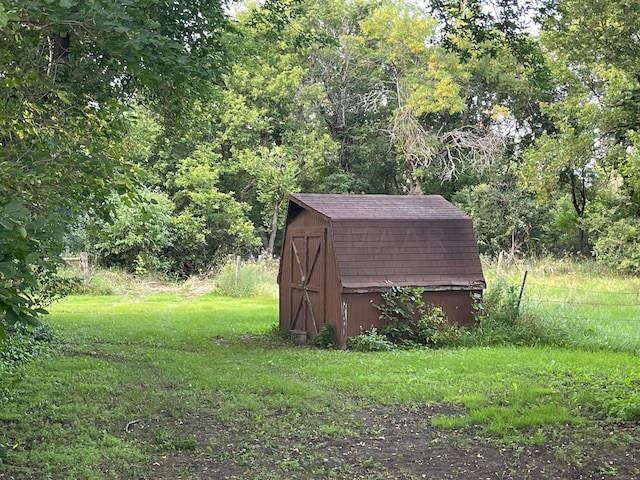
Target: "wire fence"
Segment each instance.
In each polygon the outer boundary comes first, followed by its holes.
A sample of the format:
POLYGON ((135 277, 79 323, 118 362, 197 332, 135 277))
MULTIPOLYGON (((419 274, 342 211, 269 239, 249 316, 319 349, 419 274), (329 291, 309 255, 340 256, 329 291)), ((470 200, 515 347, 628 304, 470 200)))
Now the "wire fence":
POLYGON ((586 345, 611 347, 619 349, 640 351, 640 289, 633 288, 625 290, 625 284, 615 290, 609 289, 599 290, 547 283, 543 281, 530 279, 526 283, 522 300, 522 307, 542 315, 554 322, 573 329, 576 337, 581 336, 586 345))

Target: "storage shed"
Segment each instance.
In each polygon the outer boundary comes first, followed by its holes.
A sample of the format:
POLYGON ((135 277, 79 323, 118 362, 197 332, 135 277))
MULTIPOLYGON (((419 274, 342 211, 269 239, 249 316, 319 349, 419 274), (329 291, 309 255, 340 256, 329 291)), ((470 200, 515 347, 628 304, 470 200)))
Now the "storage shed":
POLYGON ((380 291, 393 285, 424 287, 424 301, 441 307, 451 322, 468 325, 473 322, 473 293, 481 293, 486 286, 470 217, 439 195, 411 196, 381 195, 291 194, 289 198, 278 279, 280 294, 280 325, 281 329, 306 331, 310 339, 317 334, 325 322, 334 327, 334 345, 345 348, 349 337, 357 335, 364 329, 382 326, 378 311, 371 303, 382 303, 380 291))

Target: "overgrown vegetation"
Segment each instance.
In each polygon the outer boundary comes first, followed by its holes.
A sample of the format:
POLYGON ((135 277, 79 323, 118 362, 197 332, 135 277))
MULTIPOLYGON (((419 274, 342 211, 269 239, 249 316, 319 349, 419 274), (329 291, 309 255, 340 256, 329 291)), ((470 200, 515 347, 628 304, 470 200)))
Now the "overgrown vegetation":
POLYGON ((278 268, 278 262, 276 259, 264 257, 242 261, 239 257, 232 257, 219 268, 213 279, 214 291, 220 295, 234 297, 247 297, 259 295, 277 296, 277 286, 276 279, 278 268))
MULTIPOLYGON (((13 393, 14 383, 12 379, 23 365, 34 360, 38 357, 51 351, 52 345, 57 336, 49 325, 42 324, 32 327, 16 323, 7 328, 0 340, 0 408, 13 399, 13 393)), ((0 468, 3 463, 12 453, 11 447, 2 442, 6 439, 0 436, 0 468)))
POLYGON ((477 324, 470 332, 464 343, 467 346, 490 346, 505 345, 528 346, 562 346, 567 344, 569 333, 561 325, 555 324, 545 317, 543 313, 519 308, 520 286, 512 284, 504 278, 497 278, 485 292, 481 304, 478 304, 476 318, 477 324))
POLYGON ((559 346, 568 345, 570 334, 565 327, 546 318, 543 312, 537 312, 519 308, 520 287, 503 278, 496 278, 485 292, 482 299, 478 298, 474 303, 476 325, 462 327, 450 323, 441 308, 425 303, 422 296, 423 288, 394 286, 382 292, 382 303, 374 305, 381 312, 380 317, 386 324, 378 330, 373 328, 363 332, 355 338, 350 339, 350 347, 359 351, 387 351, 395 348, 428 347, 434 348, 464 346, 466 347, 511 345, 520 346, 559 346))
POLYGON ((348 338, 348 346, 355 351, 366 352, 371 352, 390 351, 395 349, 395 345, 391 342, 387 336, 378 332, 377 328, 373 327, 354 337, 348 338))
POLYGON ((465 329, 450 323, 441 308, 424 302, 423 297, 424 289, 419 287, 402 287, 394 285, 381 293, 382 303, 373 305, 380 311, 380 318, 386 323, 379 330, 372 328, 349 340, 349 344, 352 349, 359 351, 388 351, 398 347, 405 348, 424 346, 437 348, 442 347, 459 345, 468 333, 465 329))

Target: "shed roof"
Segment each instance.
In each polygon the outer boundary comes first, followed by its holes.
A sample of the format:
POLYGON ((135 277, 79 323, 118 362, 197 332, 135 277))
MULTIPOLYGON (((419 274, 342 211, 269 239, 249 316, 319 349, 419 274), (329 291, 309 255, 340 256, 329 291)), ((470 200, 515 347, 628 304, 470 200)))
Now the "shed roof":
POLYGON ((390 284, 405 286, 419 286, 448 289, 482 289, 485 285, 476 241, 471 220, 466 214, 439 195, 411 196, 389 195, 345 195, 295 194, 290 196, 288 217, 292 218, 301 209, 310 210, 326 218, 331 224, 332 237, 341 284, 344 289, 351 290, 386 287, 390 284))

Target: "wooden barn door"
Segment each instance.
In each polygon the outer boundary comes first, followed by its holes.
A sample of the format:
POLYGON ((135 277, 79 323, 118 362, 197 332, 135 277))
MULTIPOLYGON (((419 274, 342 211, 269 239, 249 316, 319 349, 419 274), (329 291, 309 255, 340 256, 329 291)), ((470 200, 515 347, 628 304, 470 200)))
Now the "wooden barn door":
POLYGON ((324 322, 325 280, 325 262, 326 258, 325 237, 325 230, 315 232, 301 232, 292 234, 291 249, 291 309, 291 320, 290 329, 306 330, 310 336, 316 335, 324 322))

